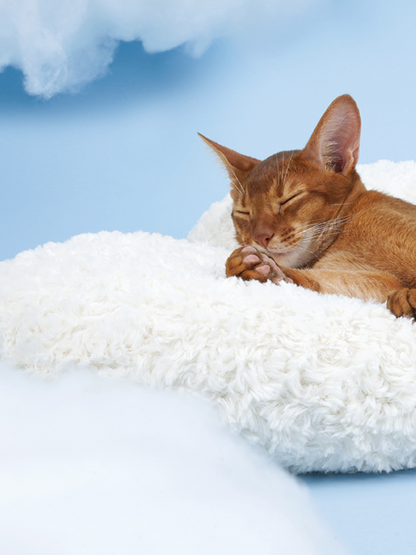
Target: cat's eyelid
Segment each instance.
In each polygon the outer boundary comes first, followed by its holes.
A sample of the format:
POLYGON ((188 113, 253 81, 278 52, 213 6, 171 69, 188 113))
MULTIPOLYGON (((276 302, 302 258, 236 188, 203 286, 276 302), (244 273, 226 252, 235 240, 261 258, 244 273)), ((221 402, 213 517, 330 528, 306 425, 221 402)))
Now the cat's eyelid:
POLYGON ((301 194, 302 194, 302 192, 298 192, 292 195, 292 196, 288 198, 283 202, 280 204, 282 205, 286 204, 288 202, 301 194))
POLYGON ((280 206, 282 206, 286 204, 295 198, 302 194, 302 191, 301 191, 294 194, 293 195, 282 202, 281 201, 280 206))
POLYGON ((233 214, 245 215, 249 216, 250 215, 249 212, 247 212, 239 210, 235 210, 234 209, 233 214))
POLYGON ((278 210, 278 214, 282 213, 281 212, 282 206, 286 205, 288 203, 295 198, 302 194, 303 191, 299 191, 279 204, 278 210))

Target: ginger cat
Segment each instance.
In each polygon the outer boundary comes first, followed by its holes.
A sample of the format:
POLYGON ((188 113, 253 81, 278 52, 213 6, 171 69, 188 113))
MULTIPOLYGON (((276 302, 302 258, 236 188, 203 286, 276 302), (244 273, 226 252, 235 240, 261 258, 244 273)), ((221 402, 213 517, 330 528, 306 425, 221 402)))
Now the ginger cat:
POLYGON ((231 181, 231 194, 233 201, 232 217, 238 242, 243 246, 231 254, 226 263, 226 276, 240 276, 244 280, 272 281, 277 284, 282 280, 323 293, 341 294, 366 300, 387 301, 387 306, 396 317, 405 316, 416 318, 416 206, 379 192, 366 190, 355 168, 358 161, 361 123, 359 111, 355 102, 349 95, 343 95, 334 100, 322 117, 304 149, 281 152, 261 161, 238 153, 201 136, 217 154, 227 170, 231 181))

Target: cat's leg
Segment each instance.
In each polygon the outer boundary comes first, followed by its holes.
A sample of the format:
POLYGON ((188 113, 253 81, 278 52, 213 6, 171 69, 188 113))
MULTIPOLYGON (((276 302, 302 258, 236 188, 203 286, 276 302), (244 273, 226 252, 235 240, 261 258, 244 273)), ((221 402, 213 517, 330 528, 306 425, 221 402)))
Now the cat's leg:
POLYGON ((336 294, 354 297, 364 300, 375 300, 385 303, 390 292, 403 289, 403 284, 392 275, 386 272, 376 271, 355 270, 295 269, 277 265, 273 259, 251 246, 246 246, 235 250, 226 261, 226 277, 236 276, 246 280, 254 279, 262 282, 271 281, 278 284, 283 280, 314 291, 327 294, 336 294))
MULTIPOLYGON (((400 293, 404 291, 402 283, 390 273, 379 271, 353 270, 345 270, 305 269, 305 270, 282 267, 281 270, 297 285, 314 290, 321 293, 338 294, 358 298, 364 300, 375 300, 381 302, 386 302, 392 291, 395 293, 400 293)), ((395 311, 389 306, 390 310, 397 315, 395 311)), ((400 299, 402 300, 405 295, 401 294, 400 299)), ((404 300, 401 306, 405 307, 404 300)), ((416 294, 413 298, 416 300, 416 294)))
POLYGON ((273 259, 262 253, 252 246, 247 246, 235 250, 226 261, 226 273, 227 277, 237 276, 245 280, 255 280, 263 282, 271 281, 277 285, 281 280, 292 282, 279 268, 273 259))
POLYGON ((397 317, 406 317, 416 319, 416 288, 404 288, 402 283, 390 273, 379 271, 342 271, 338 272, 333 270, 299 270, 282 267, 282 271, 290 277, 296 285, 302 286, 323 293, 340 294, 365 300, 375 300, 386 304, 387 308, 397 317))
POLYGON ((237 276, 245 280, 253 279, 264 282, 269 280, 277 284, 283 280, 314 291, 327 294, 335 294, 358 298, 364 300, 375 300, 382 303, 387 301, 387 307, 396 317, 405 316, 416 318, 416 289, 403 288, 403 284, 391 274, 381 271, 347 270, 343 271, 319 269, 296 269, 285 267, 279 267, 274 260, 253 247, 248 246, 235 250, 228 259, 226 263, 226 277, 237 276))
POLYGON ((412 288, 402 288, 397 290, 389 292, 387 299, 387 308, 397 317, 403 316, 410 317, 416 320, 416 289, 412 288))

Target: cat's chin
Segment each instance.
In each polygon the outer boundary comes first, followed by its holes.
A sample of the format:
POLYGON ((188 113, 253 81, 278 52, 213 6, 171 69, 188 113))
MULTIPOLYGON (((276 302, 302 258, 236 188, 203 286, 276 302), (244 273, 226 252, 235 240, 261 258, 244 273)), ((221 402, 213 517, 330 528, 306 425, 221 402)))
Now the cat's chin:
POLYGON ((250 245, 265 255, 273 259, 278 266, 285 266, 291 268, 298 268, 304 266, 310 262, 311 258, 307 249, 302 242, 293 248, 284 250, 272 249, 268 249, 256 243, 250 245))
POLYGON ((305 254, 308 254, 302 249, 298 247, 288 251, 267 251, 267 255, 271 257, 275 261, 278 266, 284 266, 292 268, 300 267, 306 264, 309 260, 305 260, 305 254))

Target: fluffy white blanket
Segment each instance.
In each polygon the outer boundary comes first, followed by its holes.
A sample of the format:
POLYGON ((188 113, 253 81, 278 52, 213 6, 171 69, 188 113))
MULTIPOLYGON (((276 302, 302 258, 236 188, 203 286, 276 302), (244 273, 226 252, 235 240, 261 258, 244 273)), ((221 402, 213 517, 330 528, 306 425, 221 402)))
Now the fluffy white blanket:
MULTIPOLYGON (((325 296, 285 283, 280 286, 224 278, 224 263, 234 243, 227 199, 212 206, 185 241, 142 232, 83 234, 61 244, 49 243, 0 264, 0 357, 44 376, 54 375, 79 364, 116 377, 126 376, 154 386, 181 388, 210 397, 220 407, 227 423, 253 440, 261 443, 283 466, 296 472, 319 471, 376 471, 416 467, 416 328, 409 319, 395 319, 383 305, 335 296, 325 296)), ((416 203, 416 165, 413 161, 396 164, 384 161, 359 168, 365 183, 416 203)))

